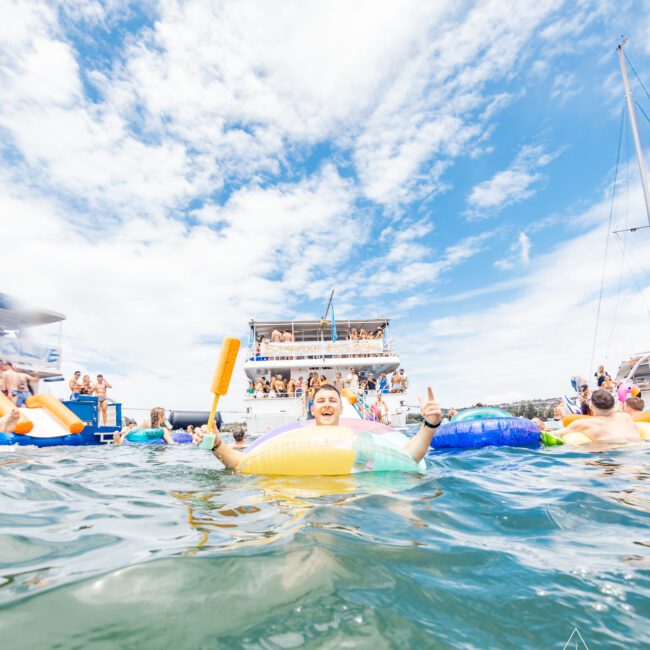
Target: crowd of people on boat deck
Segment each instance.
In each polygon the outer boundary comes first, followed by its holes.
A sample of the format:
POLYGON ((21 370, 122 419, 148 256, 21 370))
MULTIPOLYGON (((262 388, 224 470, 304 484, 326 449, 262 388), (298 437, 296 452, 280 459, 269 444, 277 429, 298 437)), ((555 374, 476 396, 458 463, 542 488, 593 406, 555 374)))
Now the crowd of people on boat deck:
POLYGON ((91 382, 90 375, 86 374, 82 375, 81 371, 76 370, 68 383, 70 391, 70 400, 75 400, 82 396, 93 396, 97 397, 99 414, 106 426, 108 414, 108 401, 107 390, 113 388, 111 384, 106 381, 102 374, 97 374, 95 383, 91 382))
POLYGON ((285 397, 309 399, 318 388, 325 385, 332 385, 340 391, 347 387, 357 395, 361 396, 371 393, 404 393, 408 388, 408 378, 403 369, 396 369, 390 377, 384 372, 375 377, 373 373, 350 368, 349 372, 344 378, 342 372, 337 372, 332 381, 316 371, 311 372, 306 379, 301 376, 297 378, 291 377, 286 378, 281 374, 274 375, 269 378, 260 377, 255 381, 249 381, 247 393, 255 398, 274 398, 285 397))
MULTIPOLYGON (((262 335, 258 336, 254 345, 254 353, 256 357, 262 353, 261 346, 266 343, 291 343, 295 341, 295 337, 293 333, 286 329, 282 330, 274 329, 272 331, 270 339, 266 336, 262 335)), ((384 332, 382 327, 378 326, 375 330, 362 328, 358 329, 353 327, 350 327, 345 338, 348 340, 363 340, 384 339, 384 332)))

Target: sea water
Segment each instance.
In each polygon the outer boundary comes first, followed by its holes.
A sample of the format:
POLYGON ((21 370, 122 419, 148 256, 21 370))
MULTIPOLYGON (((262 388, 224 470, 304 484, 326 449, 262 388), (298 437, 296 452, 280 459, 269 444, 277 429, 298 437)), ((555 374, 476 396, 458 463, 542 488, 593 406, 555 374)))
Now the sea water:
POLYGON ((567 448, 494 448, 433 454, 428 460, 426 476, 370 473, 336 478, 281 478, 242 476, 224 470, 208 452, 191 447, 116 447, 0 448, 0 649, 237 648, 633 648, 650 647, 650 444, 597 453, 567 448))

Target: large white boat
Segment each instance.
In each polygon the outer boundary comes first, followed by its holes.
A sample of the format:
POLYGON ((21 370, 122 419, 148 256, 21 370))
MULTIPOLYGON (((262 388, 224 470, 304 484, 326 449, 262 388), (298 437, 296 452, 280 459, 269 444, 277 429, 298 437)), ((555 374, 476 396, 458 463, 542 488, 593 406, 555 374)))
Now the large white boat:
POLYGON ((371 319, 336 321, 335 325, 325 320, 275 321, 250 321, 250 335, 244 365, 246 375, 252 384, 245 398, 245 419, 248 432, 252 434, 262 433, 283 425, 308 418, 308 400, 306 388, 299 394, 253 391, 259 379, 270 383, 273 377, 282 376, 284 382, 301 380, 305 385, 313 371, 325 377, 330 384, 334 384, 337 372, 345 379, 353 368, 362 383, 372 375, 378 381, 384 373, 389 380, 388 388, 383 391, 359 389, 355 406, 344 400, 344 417, 370 417, 371 405, 376 402, 378 393, 387 405, 388 419, 394 428, 406 427, 408 377, 396 388, 390 381, 391 375, 400 367, 400 358, 394 346, 388 319, 371 319), (381 329, 382 338, 351 338, 353 332, 377 333, 381 329))
POLYGON ((60 368, 61 360, 61 345, 42 344, 32 339, 29 332, 32 327, 56 323, 62 323, 65 319, 65 315, 49 310, 33 308, 6 294, 0 292, 0 359, 11 361, 18 370, 26 372, 38 378, 61 378, 60 368))

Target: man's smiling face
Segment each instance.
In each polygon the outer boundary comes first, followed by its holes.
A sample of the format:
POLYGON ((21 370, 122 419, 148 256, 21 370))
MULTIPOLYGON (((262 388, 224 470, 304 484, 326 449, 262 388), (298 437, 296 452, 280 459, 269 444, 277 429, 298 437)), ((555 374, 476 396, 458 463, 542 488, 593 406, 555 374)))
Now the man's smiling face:
POLYGON ((342 410, 342 405, 340 397, 336 391, 324 389, 319 391, 315 396, 311 409, 311 412, 315 419, 317 425, 329 425, 336 426, 339 424, 339 420, 342 410))

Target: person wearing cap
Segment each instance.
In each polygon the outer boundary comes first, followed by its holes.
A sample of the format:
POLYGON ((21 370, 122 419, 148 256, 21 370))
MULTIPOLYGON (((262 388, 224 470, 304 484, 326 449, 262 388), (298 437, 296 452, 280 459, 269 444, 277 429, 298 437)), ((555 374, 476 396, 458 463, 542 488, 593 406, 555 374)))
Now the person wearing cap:
POLYGON ((557 435, 562 438, 571 433, 580 433, 589 438, 592 442, 609 443, 618 443, 637 442, 641 440, 640 432, 630 414, 615 410, 615 399, 609 392, 603 389, 597 389, 591 395, 589 404, 592 416, 574 420, 566 427, 558 431, 557 435))
MULTIPOLYGON (((420 411, 423 421, 418 431, 405 445, 403 449, 417 462, 423 459, 429 449, 431 441, 442 420, 442 413, 441 408, 434 396, 431 387, 427 387, 427 397, 419 397, 420 411)), ((311 410, 311 414, 315 421, 316 426, 339 426, 343 408, 340 392, 333 386, 328 384, 318 388, 315 393, 311 410)), ((211 450, 214 456, 227 467, 236 469, 244 456, 242 452, 224 442, 220 435, 218 428, 211 450)), ((207 432, 195 431, 192 442, 196 445, 200 445, 207 432)))

